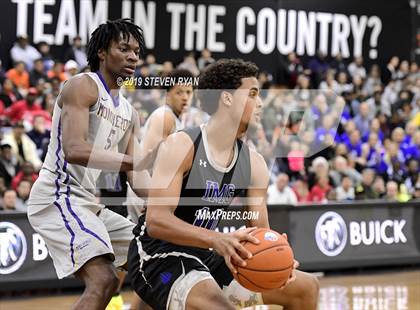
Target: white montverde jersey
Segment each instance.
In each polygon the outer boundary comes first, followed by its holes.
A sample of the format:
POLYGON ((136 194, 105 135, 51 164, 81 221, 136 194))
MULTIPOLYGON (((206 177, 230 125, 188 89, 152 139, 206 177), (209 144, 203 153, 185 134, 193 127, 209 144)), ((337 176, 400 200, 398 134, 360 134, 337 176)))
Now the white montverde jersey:
MULTIPOLYGON (((47 154, 38 178, 32 189, 29 201, 29 206, 39 205, 39 208, 45 207, 64 196, 77 197, 89 203, 95 202, 96 182, 101 170, 68 163, 63 152, 61 114, 62 110, 57 104, 58 98, 54 108, 51 136, 47 154)), ((99 149, 125 153, 133 127, 138 120, 137 113, 126 99, 120 94, 117 101, 113 99, 105 82, 99 73, 81 73, 88 75, 97 84, 99 96, 97 102, 90 108, 89 117, 88 142, 93 145, 94 149, 99 149)), ((72 126, 78 126, 76 121, 72 126)))

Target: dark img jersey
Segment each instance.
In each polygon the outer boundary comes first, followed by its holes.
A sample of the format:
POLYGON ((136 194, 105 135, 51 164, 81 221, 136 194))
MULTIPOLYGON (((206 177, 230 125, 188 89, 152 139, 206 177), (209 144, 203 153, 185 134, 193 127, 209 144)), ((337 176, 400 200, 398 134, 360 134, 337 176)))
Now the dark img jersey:
POLYGON ((229 167, 219 167, 212 161, 206 135, 205 128, 195 127, 183 131, 188 134, 194 143, 194 151, 193 162, 190 170, 184 177, 181 190, 179 203, 175 211, 175 216, 193 225, 214 230, 218 225, 222 211, 226 210, 234 198, 245 193, 250 184, 250 180, 251 170, 249 149, 241 140, 237 139, 234 150, 234 156, 229 167))

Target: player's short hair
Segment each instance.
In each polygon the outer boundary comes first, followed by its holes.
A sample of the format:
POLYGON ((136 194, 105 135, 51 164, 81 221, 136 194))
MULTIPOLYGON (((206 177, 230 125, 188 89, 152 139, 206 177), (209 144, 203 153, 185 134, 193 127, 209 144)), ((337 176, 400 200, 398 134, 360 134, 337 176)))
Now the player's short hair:
MULTIPOLYGON (((162 89, 164 89, 168 91, 170 90, 181 82, 185 83, 186 80, 191 81, 191 86, 193 86, 193 80, 194 76, 189 70, 183 69, 175 69, 167 73, 163 74, 162 73, 162 78, 166 78, 175 79, 176 83, 163 83, 162 85, 162 89)), ((189 84, 182 84, 185 86, 189 86, 189 84)))
POLYGON ((126 18, 106 22, 106 23, 99 25, 93 32, 87 46, 87 59, 90 67, 93 72, 99 70, 99 65, 100 61, 98 55, 98 51, 101 49, 107 49, 112 41, 118 42, 121 36, 126 40, 128 40, 131 34, 137 42, 138 41, 140 49, 140 54, 143 55, 144 53, 145 46, 143 34, 143 30, 130 19, 126 18))
POLYGON ((210 91, 201 91, 199 95, 201 107, 204 111, 211 115, 217 111, 219 99, 222 91, 225 90, 231 90, 238 89, 242 84, 241 78, 257 77, 259 69, 254 63, 242 60, 243 59, 221 59, 206 67, 199 77, 198 88, 201 90, 212 90, 210 91))

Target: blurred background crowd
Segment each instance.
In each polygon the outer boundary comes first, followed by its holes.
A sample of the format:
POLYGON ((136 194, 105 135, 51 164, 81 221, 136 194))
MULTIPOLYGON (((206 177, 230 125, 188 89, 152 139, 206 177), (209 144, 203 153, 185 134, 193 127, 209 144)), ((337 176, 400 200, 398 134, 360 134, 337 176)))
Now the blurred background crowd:
MULTIPOLYGON (((347 61, 339 55, 331 59, 319 52, 316 57, 301 59, 293 52, 285 57, 280 68, 273 68, 274 72, 260 72, 258 78, 262 91, 263 107, 261 124, 249 129, 247 141, 263 155, 271 171, 271 183, 267 194, 268 204, 293 204, 324 203, 335 201, 378 199, 403 202, 420 198, 420 71, 418 65, 392 56, 388 63, 366 64, 361 56, 347 61)), ((62 55, 52 55, 48 44, 44 42, 32 46, 26 36, 20 36, 10 52, 13 65, 0 68, 0 210, 25 211, 29 193, 44 159, 49 141, 53 107, 62 83, 76 74, 89 71, 85 50, 79 37, 74 37, 72 46, 62 55)), ((154 55, 150 54, 138 65, 135 75, 141 78, 163 75, 176 67, 189 70, 196 76, 215 59, 207 49, 198 54, 188 54, 179 63, 171 59, 158 64, 154 55)), ((164 91, 140 86, 127 85, 124 91, 138 112, 142 125, 153 110, 165 103, 164 91)), ((191 108, 183 115, 183 121, 186 126, 198 125, 208 119, 194 97, 191 108)))

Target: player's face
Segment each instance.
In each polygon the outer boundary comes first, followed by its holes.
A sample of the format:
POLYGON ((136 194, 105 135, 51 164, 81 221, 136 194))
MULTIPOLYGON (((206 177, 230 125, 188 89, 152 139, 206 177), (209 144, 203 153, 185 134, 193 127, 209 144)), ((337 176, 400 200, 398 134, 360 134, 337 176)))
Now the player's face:
POLYGON ((107 51, 103 52, 103 56, 106 70, 110 71, 114 76, 124 78, 128 77, 133 76, 139 57, 140 50, 139 43, 130 34, 129 40, 125 39, 121 36, 118 42, 116 41, 112 41, 107 51))
POLYGON ((172 108, 174 112, 178 116, 187 111, 188 107, 190 106, 193 94, 193 90, 192 86, 176 85, 169 90, 167 94, 167 102, 172 108))
POLYGON ((255 125, 260 122, 262 103, 260 96, 260 92, 258 80, 254 77, 247 78, 243 78, 242 83, 238 90, 234 92, 234 106, 236 106, 239 113, 243 113, 240 122, 241 124, 246 126, 250 125, 255 125))

